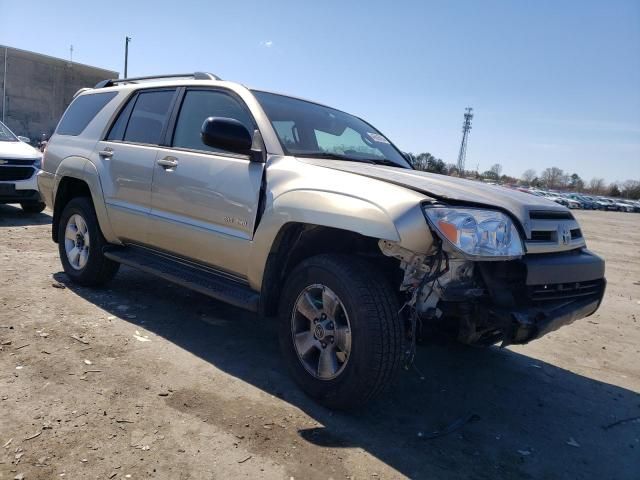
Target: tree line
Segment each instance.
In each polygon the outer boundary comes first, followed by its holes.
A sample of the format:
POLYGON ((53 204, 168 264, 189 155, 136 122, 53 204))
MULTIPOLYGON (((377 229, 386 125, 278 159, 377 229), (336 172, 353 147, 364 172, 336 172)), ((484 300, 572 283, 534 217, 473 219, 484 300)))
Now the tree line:
POLYGON ((502 174, 502 166, 498 163, 492 165, 490 169, 483 172, 465 170, 464 172, 460 172, 455 164, 447 163, 427 152, 417 154, 408 154, 414 168, 420 170, 439 174, 469 178, 485 181, 493 181, 500 184, 517 185, 552 190, 567 191, 633 199, 640 199, 640 180, 629 180, 607 184, 603 178, 593 178, 587 182, 576 173, 569 173, 558 167, 550 167, 538 172, 532 168, 524 171, 520 178, 517 178, 502 174))

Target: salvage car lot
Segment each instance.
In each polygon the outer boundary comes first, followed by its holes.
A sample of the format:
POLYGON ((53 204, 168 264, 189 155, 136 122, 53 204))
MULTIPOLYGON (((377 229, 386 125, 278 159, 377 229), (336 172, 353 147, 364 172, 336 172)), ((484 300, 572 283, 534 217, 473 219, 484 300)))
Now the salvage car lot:
POLYGON ((576 211, 589 247, 606 259, 608 287, 604 303, 596 314, 526 346, 483 350, 441 344, 419 347, 415 368, 403 373, 392 391, 355 416, 330 412, 303 396, 288 377, 278 351, 275 329, 258 317, 125 267, 108 289, 90 290, 67 283, 50 236, 50 216, 46 213, 29 217, 13 206, 0 206, 0 451, 0 480, 22 474, 27 478, 118 478, 306 478, 636 478, 640 467, 640 419, 640 316, 640 233, 637 216, 616 212, 576 211))

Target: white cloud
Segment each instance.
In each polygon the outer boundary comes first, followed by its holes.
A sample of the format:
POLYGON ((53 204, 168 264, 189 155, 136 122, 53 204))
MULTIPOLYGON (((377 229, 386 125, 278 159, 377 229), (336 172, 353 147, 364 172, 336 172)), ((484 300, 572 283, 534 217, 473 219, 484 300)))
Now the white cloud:
POLYGON ((265 40, 267 41, 263 41, 259 44, 262 44, 260 45, 266 48, 270 48, 273 46, 274 42, 271 40, 265 40))

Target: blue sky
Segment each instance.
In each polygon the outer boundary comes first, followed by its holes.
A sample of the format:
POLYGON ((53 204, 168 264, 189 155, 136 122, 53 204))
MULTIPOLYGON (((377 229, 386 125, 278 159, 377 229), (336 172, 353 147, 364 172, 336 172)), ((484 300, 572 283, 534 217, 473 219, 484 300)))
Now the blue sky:
POLYGON ((131 35, 129 75, 206 70, 247 85, 308 97, 366 118, 406 151, 431 153, 453 164, 457 159, 464 107, 473 106, 476 115, 469 141, 467 167, 486 170, 494 163, 502 163, 504 173, 519 176, 526 168, 541 170, 553 165, 586 178, 603 177, 609 181, 640 178, 640 0, 524 1, 333 1, 311 2, 289 1, 118 1, 81 7, 79 2, 0 0, 0 43, 66 58, 73 43, 75 61, 122 71, 124 35, 131 35))

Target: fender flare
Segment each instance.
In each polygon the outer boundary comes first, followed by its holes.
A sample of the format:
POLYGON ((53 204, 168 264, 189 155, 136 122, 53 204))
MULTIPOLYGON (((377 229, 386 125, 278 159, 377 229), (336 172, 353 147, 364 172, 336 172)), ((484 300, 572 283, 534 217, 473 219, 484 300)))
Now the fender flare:
POLYGON ((77 156, 70 156, 62 160, 56 170, 53 191, 54 206, 61 181, 65 178, 73 178, 85 182, 89 189, 101 232, 107 241, 111 243, 120 243, 113 231, 108 215, 99 176, 96 167, 91 161, 86 158, 77 156))

